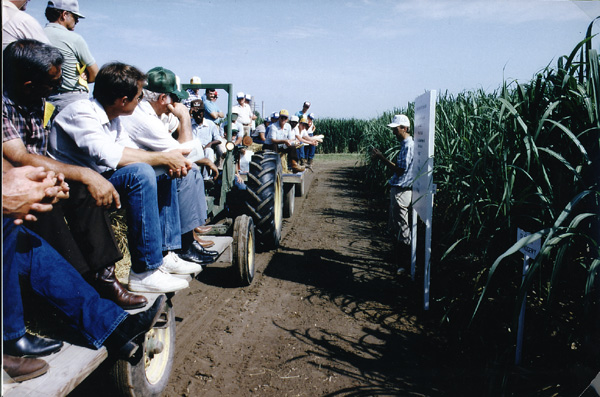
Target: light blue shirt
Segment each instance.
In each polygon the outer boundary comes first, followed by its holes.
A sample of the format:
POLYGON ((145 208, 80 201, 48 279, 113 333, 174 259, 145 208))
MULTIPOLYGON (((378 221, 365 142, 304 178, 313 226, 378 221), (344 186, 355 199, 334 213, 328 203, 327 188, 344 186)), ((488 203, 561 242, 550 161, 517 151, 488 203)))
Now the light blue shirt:
POLYGON ((394 173, 389 182, 391 186, 407 188, 411 187, 413 182, 413 170, 414 148, 414 143, 413 138, 409 136, 402 141, 400 150, 397 157, 396 165, 406 171, 400 175, 394 173))

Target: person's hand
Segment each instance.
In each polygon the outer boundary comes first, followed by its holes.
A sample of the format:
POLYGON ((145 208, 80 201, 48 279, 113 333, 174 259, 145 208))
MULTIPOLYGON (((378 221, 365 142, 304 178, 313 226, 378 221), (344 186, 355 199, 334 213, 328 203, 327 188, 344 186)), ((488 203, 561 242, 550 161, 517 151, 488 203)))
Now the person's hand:
POLYGON ((219 171, 217 167, 214 163, 211 162, 211 164, 209 166, 213 175, 213 180, 215 181, 217 180, 219 175, 219 171))
POLYGON ((60 178, 52 171, 45 171, 43 167, 22 166, 13 168, 3 173, 2 183, 3 209, 3 215, 15 218, 15 224, 22 224, 23 220, 32 221, 38 220, 32 212, 47 212, 52 210, 52 204, 56 203, 60 198, 68 197, 68 185, 64 182, 64 178, 61 173, 60 178))
POLYGON ((115 208, 120 209, 121 207, 120 196, 111 182, 98 173, 90 169, 83 180, 90 194, 96 201, 96 205, 109 209, 114 202, 115 208))
POLYGON ((382 157, 382 153, 376 148, 373 148, 372 151, 371 155, 372 159, 380 158, 382 157))
POLYGON ((170 112, 181 121, 190 118, 189 110, 188 110, 187 106, 186 106, 179 102, 174 102, 176 103, 168 104, 167 106, 170 112))
POLYGON ((243 180, 241 176, 237 173, 236 172, 235 177, 238 183, 241 183, 239 184, 243 183, 243 180))
POLYGON ((180 178, 186 176, 188 172, 192 167, 192 162, 185 158, 191 151, 191 149, 175 149, 167 152, 163 152, 164 160, 163 164, 169 168, 169 176, 176 178, 180 178))

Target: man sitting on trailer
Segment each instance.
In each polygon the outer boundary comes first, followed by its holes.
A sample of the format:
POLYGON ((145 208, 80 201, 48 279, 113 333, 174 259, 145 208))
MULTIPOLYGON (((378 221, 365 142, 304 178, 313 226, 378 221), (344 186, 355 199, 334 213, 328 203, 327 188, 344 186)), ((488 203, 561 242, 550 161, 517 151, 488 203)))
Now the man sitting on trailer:
POLYGON ((191 103, 190 112, 193 138, 199 141, 203 148, 205 157, 213 161, 218 167, 224 154, 220 146, 221 142, 221 137, 218 128, 215 123, 205 118, 205 108, 203 102, 200 100, 193 100, 191 103))
MULTIPOLYGON (((138 104, 131 115, 121 117, 122 125, 138 148, 154 152, 161 152, 183 148, 191 148, 195 157, 191 159, 199 165, 205 166, 212 171, 216 180, 219 173, 214 163, 204 156, 204 152, 198 141, 193 139, 189 109, 179 101, 186 98, 188 94, 177 89, 175 73, 161 67, 156 67, 147 72, 147 83, 143 91, 143 98, 138 104), (176 131, 177 139, 172 136, 161 117, 172 113, 178 123, 176 131)), ((201 170, 194 164, 185 176, 177 179, 177 194, 179 202, 179 211, 181 227, 181 249, 176 253, 182 259, 200 264, 206 264, 214 262, 218 253, 204 249, 215 244, 214 242, 201 239, 193 234, 195 229, 205 224, 207 216, 207 205, 205 195, 204 179, 201 170)), ((196 272, 202 271, 201 267, 196 272)))
POLYGON ((22 219, 34 221, 36 217, 31 211, 52 211, 52 206, 68 189, 61 176, 42 168, 29 166, 14 168, 3 159, 2 191, 3 195, 3 313, 3 369, 15 381, 19 382, 42 375, 48 371, 48 363, 36 358, 54 353, 62 348, 63 342, 37 336, 26 332, 20 286, 20 279, 27 278, 34 292, 45 298, 65 315, 73 328, 80 332, 90 345, 97 349, 104 345, 111 355, 115 354, 120 358, 130 358, 139 347, 132 341, 140 335, 150 330, 157 321, 167 298, 162 294, 150 308, 131 316, 110 300, 102 299, 94 289, 84 281, 74 268, 43 239, 22 225, 22 219))
POLYGON ((282 153, 287 153, 288 161, 288 167, 294 173, 305 171, 305 167, 299 165, 297 161, 296 143, 294 139, 290 139, 291 131, 291 126, 287 122, 289 118, 289 113, 286 109, 282 109, 279 113, 279 117, 277 122, 274 122, 268 127, 264 148, 282 153))
POLYGON ((114 185, 126 204, 129 235, 129 246, 132 264, 129 279, 129 288, 134 291, 145 292, 171 292, 189 287, 188 281, 173 274, 189 274, 197 271, 197 265, 183 260, 173 252, 181 248, 181 232, 176 179, 186 175, 193 164, 183 156, 190 152, 181 148, 163 152, 151 152, 138 149, 129 137, 121 122, 120 116, 132 114, 143 97, 143 87, 146 76, 135 67, 117 62, 102 66, 98 74, 94 88, 94 99, 74 102, 63 110, 55 119, 50 136, 51 154, 62 161, 88 167, 100 173, 114 185), (153 167, 165 167, 166 174, 157 175, 153 167))

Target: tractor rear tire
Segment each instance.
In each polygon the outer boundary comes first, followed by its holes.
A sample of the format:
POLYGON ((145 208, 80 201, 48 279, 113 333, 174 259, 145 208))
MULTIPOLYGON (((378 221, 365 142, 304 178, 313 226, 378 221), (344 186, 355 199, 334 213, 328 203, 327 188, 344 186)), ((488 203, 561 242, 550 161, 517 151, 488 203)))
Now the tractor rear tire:
POLYGON ((247 187, 247 194, 246 208, 247 212, 252 218, 254 222, 257 244, 261 249, 266 250, 277 248, 280 241, 283 222, 283 202, 284 196, 281 159, 276 152, 267 151, 254 154, 249 166, 248 179, 246 183, 247 187))

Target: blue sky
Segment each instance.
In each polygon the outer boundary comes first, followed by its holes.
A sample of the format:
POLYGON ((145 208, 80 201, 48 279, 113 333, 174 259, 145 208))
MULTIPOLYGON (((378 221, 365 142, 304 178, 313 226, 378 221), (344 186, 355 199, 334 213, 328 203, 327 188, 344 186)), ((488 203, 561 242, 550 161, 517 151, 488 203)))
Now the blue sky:
MULTIPOLYGON (((457 93, 466 90, 496 90, 504 80, 527 81, 547 65, 555 65, 558 57, 569 53, 584 36, 589 23, 600 14, 600 1, 538 0, 308 0, 300 1, 180 0, 79 0, 80 12, 87 17, 80 21, 75 30, 85 38, 99 65, 112 61, 120 61, 134 65, 145 71, 159 65, 171 69, 186 83, 195 74, 205 83, 232 83, 235 91, 248 92, 255 97, 259 112, 269 113, 284 108, 297 112, 305 100, 309 100, 317 117, 352 118, 371 118, 397 107, 404 107, 428 89, 457 93)), ((31 0, 26 11, 45 25, 45 0, 31 0)), ((596 22, 594 32, 600 32, 600 22, 596 22)), ((226 107, 223 94, 218 103, 226 107)), ((599 37, 593 44, 598 49, 599 37)))

